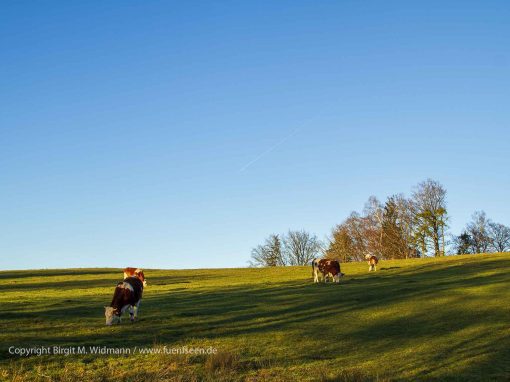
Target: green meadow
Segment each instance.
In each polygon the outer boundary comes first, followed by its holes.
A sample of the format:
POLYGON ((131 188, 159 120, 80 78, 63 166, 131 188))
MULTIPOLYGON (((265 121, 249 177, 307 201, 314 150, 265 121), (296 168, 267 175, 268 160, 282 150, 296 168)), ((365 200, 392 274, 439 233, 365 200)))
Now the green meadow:
POLYGON ((510 253, 459 256, 431 259, 381 261, 377 273, 369 273, 366 263, 341 264, 345 275, 340 284, 312 284, 311 267, 179 270, 145 270, 149 286, 145 289, 138 321, 131 325, 126 315, 120 325, 105 327, 104 306, 109 304, 116 284, 122 277, 121 269, 74 269, 0 272, 0 380, 11 381, 341 381, 487 381, 510 380, 510 253), (23 356, 12 353, 21 349, 55 348, 62 349, 84 347, 88 352, 81 354, 50 354, 23 356), (214 349, 216 353, 172 354, 169 350, 189 348, 214 349), (103 349, 128 349, 130 354, 91 354, 92 347, 103 349))

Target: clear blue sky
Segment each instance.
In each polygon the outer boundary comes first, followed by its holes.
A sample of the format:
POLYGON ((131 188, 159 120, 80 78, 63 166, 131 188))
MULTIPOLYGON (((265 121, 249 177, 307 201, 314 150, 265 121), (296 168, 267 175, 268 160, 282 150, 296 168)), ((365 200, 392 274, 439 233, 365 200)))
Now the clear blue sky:
POLYGON ((2 2, 0 13, 0 269, 102 266, 135 266, 167 268, 246 266, 251 249, 271 233, 304 228, 323 237, 353 209, 359 210, 372 193, 382 199, 393 193, 410 192, 413 185, 429 177, 441 181, 447 189, 452 232, 461 230, 474 210, 484 209, 492 219, 510 225, 510 153, 510 3, 506 1, 411 2, 293 1, 244 1, 2 2))

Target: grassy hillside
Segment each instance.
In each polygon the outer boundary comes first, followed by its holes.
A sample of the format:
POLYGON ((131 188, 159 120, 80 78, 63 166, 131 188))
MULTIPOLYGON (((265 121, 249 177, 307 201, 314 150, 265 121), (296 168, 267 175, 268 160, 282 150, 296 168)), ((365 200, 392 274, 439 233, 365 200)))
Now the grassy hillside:
POLYGON ((313 285, 311 281, 311 268, 188 270, 145 270, 149 285, 145 292, 140 311, 140 320, 132 325, 127 318, 121 325, 110 327, 104 325, 103 306, 109 304, 115 284, 123 275, 118 269, 79 269, 0 272, 0 380, 78 381, 233 380, 249 381, 296 380, 343 381, 388 380, 510 380, 510 254, 495 254, 432 259, 380 262, 380 272, 368 274, 366 264, 343 264, 342 269, 347 275, 340 284, 313 285), (50 355, 23 357, 9 354, 9 347, 86 346, 128 347, 134 352, 129 355, 50 355), (139 348, 160 349, 183 346, 206 348, 210 345, 218 350, 216 355, 138 354, 139 348))

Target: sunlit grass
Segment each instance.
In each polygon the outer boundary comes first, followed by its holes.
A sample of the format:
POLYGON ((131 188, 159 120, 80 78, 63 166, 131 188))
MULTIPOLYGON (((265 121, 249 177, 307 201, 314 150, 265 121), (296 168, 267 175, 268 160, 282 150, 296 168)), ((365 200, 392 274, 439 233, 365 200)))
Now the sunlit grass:
POLYGON ((509 380, 510 364, 501 360, 510 359, 510 294, 509 253, 414 260, 382 261, 378 273, 369 273, 366 263, 342 264, 342 269, 347 275, 340 284, 314 285, 311 281, 311 267, 293 267, 266 269, 146 270, 149 285, 145 292, 140 311, 140 320, 132 325, 127 319, 120 326, 108 327, 104 325, 103 306, 109 304, 115 284, 123 275, 118 269, 78 269, 0 272, 0 380, 113 380, 117 381, 172 380, 329 380, 354 381, 377 380, 509 380), (192 346, 217 348, 220 355, 154 355, 104 356, 92 355, 48 356, 21 358, 8 354, 9 347, 58 346, 90 346, 163 348, 164 347, 192 346))

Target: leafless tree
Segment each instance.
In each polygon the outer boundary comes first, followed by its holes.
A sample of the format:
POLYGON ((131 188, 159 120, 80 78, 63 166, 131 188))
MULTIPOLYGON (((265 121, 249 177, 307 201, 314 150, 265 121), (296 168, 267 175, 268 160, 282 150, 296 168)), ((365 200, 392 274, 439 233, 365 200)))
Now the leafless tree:
POLYGON ((300 231, 289 231, 287 235, 283 239, 283 245, 286 261, 290 265, 307 265, 316 257, 320 256, 322 249, 322 244, 315 234, 314 236, 308 232, 302 230, 300 231))
POLYGON ((384 210, 382 205, 375 196, 370 196, 364 207, 363 214, 363 220, 366 239, 366 251, 376 255, 381 256, 383 243, 383 230, 384 210))
POLYGON ((282 244, 279 235, 273 234, 268 237, 263 245, 259 245, 252 250, 250 265, 253 266, 285 266, 285 261, 282 249, 282 244))
POLYGON ((491 239, 491 246, 494 251, 499 252, 505 252, 510 250, 510 227, 504 225, 499 223, 489 222, 488 225, 489 236, 491 239))
POLYGON ((366 227, 367 227, 365 218, 361 216, 356 212, 352 212, 350 216, 345 220, 343 224, 345 227, 346 231, 351 238, 353 254, 353 260, 360 261, 364 259, 364 254, 368 253, 369 243, 368 235, 366 227))
POLYGON ((476 211, 472 216, 472 221, 466 226, 466 231, 470 237, 473 248, 473 253, 484 253, 488 252, 492 242, 491 238, 489 234, 489 224, 492 222, 486 217, 486 213, 483 211, 476 211))
POLYGON ((417 224, 415 208, 413 201, 402 194, 397 194, 392 197, 396 207, 399 223, 402 230, 402 234, 409 249, 408 257, 416 257, 418 252, 416 236, 417 224))

